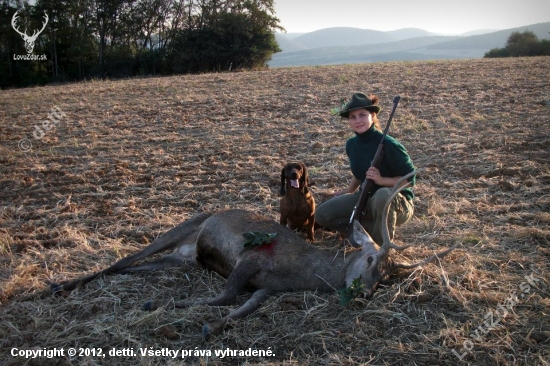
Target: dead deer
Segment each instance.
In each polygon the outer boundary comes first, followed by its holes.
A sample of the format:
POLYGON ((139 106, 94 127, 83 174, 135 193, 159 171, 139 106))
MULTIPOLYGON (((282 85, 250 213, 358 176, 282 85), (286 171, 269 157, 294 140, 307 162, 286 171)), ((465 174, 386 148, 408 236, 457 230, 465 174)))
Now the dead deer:
MULTIPOLYGON (((176 308, 197 305, 223 306, 234 302, 240 290, 247 284, 256 289, 246 303, 222 318, 206 324, 203 329, 203 335, 220 333, 229 319, 241 318, 255 311, 269 295, 279 292, 318 290, 328 292, 350 286, 355 279, 360 278, 365 285, 366 296, 370 297, 380 281, 385 280, 399 268, 410 269, 443 257, 455 248, 454 246, 415 264, 396 263, 389 258, 390 249, 403 250, 409 246, 399 247, 390 241, 386 223, 384 229, 383 245, 378 246, 358 222, 354 222, 354 239, 362 247, 346 253, 339 249, 321 248, 308 243, 286 227, 272 220, 255 213, 235 209, 214 213, 202 213, 172 229, 141 251, 120 260, 110 267, 96 273, 60 285, 51 284, 52 292, 70 291, 104 274, 154 270, 195 262, 227 278, 227 283, 223 292, 214 299, 196 299, 174 302, 176 308), (272 243, 244 249, 244 234, 251 231, 277 234, 272 243), (175 249, 172 253, 155 261, 135 266, 130 265, 151 255, 169 249, 175 249)), ((402 178, 393 188, 385 206, 385 223, 390 202, 406 185, 401 186, 406 179, 419 171, 415 171, 402 178)), ((151 301, 143 309, 152 310, 169 303, 161 301, 151 301)))

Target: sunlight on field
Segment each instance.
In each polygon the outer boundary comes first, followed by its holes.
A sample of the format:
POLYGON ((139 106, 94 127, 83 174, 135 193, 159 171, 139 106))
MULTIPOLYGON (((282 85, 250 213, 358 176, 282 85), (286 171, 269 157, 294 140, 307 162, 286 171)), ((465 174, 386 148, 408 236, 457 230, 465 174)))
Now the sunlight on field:
MULTIPOLYGON (((8 366, 24 363, 24 358, 9 356, 9 350, 63 347, 114 348, 155 348, 217 350, 273 350, 269 357, 238 356, 224 358, 191 356, 185 361, 198 364, 343 364, 456 365, 463 361, 481 365, 543 365, 550 360, 550 259, 550 80, 550 57, 459 61, 385 63, 91 82, 2 91, 0 95, 0 192, 2 196, 0 228, 2 326, 0 330, 1 357, 8 366), (232 323, 221 336, 202 342, 201 324, 228 312, 227 307, 197 307, 141 312, 140 307, 147 299, 205 297, 219 293, 226 281, 219 276, 199 269, 172 269, 161 272, 103 277, 64 297, 50 296, 47 285, 96 271, 142 248, 175 225, 200 212, 240 207, 278 219, 280 170, 287 161, 302 160, 310 169, 314 196, 319 203, 347 184, 350 174, 344 149, 345 141, 351 135, 346 124, 328 113, 356 91, 375 92, 381 99, 380 123, 386 123, 394 95, 403 97, 389 132, 406 146, 416 166, 431 168, 418 179, 415 218, 396 232, 396 243, 414 245, 399 256, 399 260, 412 262, 459 242, 462 246, 440 262, 394 278, 391 284, 378 289, 372 300, 357 299, 346 307, 339 306, 337 293, 284 293, 269 298, 261 309, 249 317, 232 323), (474 336, 490 311, 500 315, 499 323, 479 337, 474 336), (516 297, 506 313, 497 310, 515 292, 516 297), (525 275, 537 278, 525 293, 525 275), (64 116, 47 119, 53 108, 64 116)), ((115 364, 166 365, 168 357, 117 357, 115 364)), ((72 364, 113 364, 113 359, 81 355, 72 364)), ((338 239, 333 233, 317 231, 318 245, 333 246, 338 239)), ((40 359, 30 364, 70 364, 68 358, 40 359)))

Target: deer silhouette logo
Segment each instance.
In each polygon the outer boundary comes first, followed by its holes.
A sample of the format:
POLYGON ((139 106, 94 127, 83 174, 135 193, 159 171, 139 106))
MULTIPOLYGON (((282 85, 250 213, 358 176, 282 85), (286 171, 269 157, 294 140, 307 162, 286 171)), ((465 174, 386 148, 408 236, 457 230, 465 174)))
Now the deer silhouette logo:
POLYGON ((31 36, 27 35, 26 28, 24 33, 20 31, 17 25, 17 22, 19 18, 18 14, 19 10, 17 10, 14 14, 11 22, 12 26, 16 32, 20 34, 23 39, 25 43, 25 48, 28 54, 32 53, 33 51, 36 40, 45 28, 47 24, 49 19, 45 12, 44 16, 45 21, 43 23, 42 29, 38 31, 36 29, 31 36))

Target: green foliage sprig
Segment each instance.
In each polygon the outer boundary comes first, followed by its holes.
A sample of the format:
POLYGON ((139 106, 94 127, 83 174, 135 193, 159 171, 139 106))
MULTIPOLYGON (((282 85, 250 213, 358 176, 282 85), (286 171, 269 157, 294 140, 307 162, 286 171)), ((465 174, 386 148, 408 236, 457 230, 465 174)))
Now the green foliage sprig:
POLYGON ((242 235, 247 240, 244 244, 244 247, 247 248, 264 245, 272 243, 273 239, 277 236, 277 233, 272 233, 252 232, 247 232, 242 235))
POLYGON ((336 107, 331 109, 330 112, 330 114, 334 116, 338 116, 340 112, 344 109, 345 109, 346 104, 346 100, 345 99, 341 99, 341 103, 340 107, 336 107))
POLYGON ((362 281, 361 276, 352 281, 352 284, 348 287, 338 290, 339 297, 340 299, 339 304, 343 306, 349 304, 352 300, 361 295, 365 293, 365 285, 362 281))

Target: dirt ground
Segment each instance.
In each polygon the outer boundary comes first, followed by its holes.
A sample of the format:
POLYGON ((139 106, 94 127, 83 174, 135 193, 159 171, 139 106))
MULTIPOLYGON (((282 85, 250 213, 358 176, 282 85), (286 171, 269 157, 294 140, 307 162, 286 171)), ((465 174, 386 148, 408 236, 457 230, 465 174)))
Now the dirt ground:
MULTIPOLYGON (((0 280, 0 363, 7 365, 238 365, 314 365, 550 365, 550 57, 454 61, 382 63, 92 82, 0 91, 0 280), (215 273, 197 268, 103 277, 64 296, 51 296, 47 285, 96 271, 140 249, 177 224, 198 213, 229 208, 244 208, 278 219, 280 172, 286 161, 301 160, 309 167, 317 204, 325 200, 332 191, 345 188, 351 175, 343 147, 351 133, 346 123, 328 113, 357 91, 378 94, 383 108, 379 118, 384 127, 395 95, 403 97, 389 132, 406 146, 416 166, 431 168, 419 177, 415 193, 415 218, 397 230, 396 240, 414 246, 394 256, 412 263, 459 242, 461 246, 443 260, 395 276, 391 283, 378 289, 371 300, 357 299, 342 308, 335 293, 307 292, 285 293, 270 297, 261 309, 245 319, 232 322, 221 335, 202 340, 201 325, 235 308, 198 306, 145 312, 139 309, 146 300, 212 296, 220 292, 226 281, 215 273), (41 357, 25 359, 25 350, 43 351, 41 357), (180 350, 173 360, 165 350, 180 350), (46 353, 63 347, 64 355, 46 353), (161 354, 140 356, 145 349, 161 354), (78 351, 75 357, 67 356, 71 347, 78 351)), ((338 239, 333 233, 316 231, 317 245, 334 246, 338 239)), ((249 294, 243 292, 238 303, 244 302, 249 294)))

